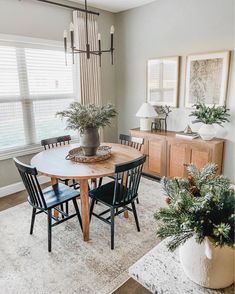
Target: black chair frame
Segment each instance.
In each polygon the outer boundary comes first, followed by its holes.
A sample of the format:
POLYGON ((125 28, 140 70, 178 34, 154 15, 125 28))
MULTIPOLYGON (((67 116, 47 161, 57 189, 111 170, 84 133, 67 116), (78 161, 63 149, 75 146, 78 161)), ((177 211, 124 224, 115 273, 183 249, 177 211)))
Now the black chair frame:
MULTIPOLYGON (((69 135, 64 135, 66 136, 62 136, 51 138, 41 140, 41 144, 44 148, 45 150, 50 149, 61 146, 65 145, 70 144, 71 138, 71 136, 69 135)), ((75 189, 79 189, 80 188, 79 183, 75 180, 73 178, 72 183, 71 185, 69 182, 71 180, 67 179, 60 179, 58 180, 62 182, 66 185, 75 189)), ((66 204, 66 209, 68 209, 68 207, 66 204)), ((69 211, 67 210, 66 210, 67 212, 69 211)))
POLYGON ((29 204, 33 207, 32 214, 30 230, 30 234, 33 234, 34 224, 36 215, 42 213, 47 214, 48 218, 48 251, 51 252, 52 227, 56 226, 76 216, 78 217, 79 222, 82 230, 82 222, 80 213, 76 199, 80 195, 75 190, 66 186, 62 184, 57 184, 52 186, 51 188, 55 193, 55 195, 59 193, 60 185, 67 187, 68 192, 72 192, 72 196, 68 196, 64 201, 56 198, 53 204, 48 205, 43 192, 38 181, 37 176, 38 174, 37 169, 28 165, 22 163, 17 159, 15 158, 13 159, 28 193, 28 200, 29 204), (75 213, 70 215, 66 212, 64 210, 63 204, 69 203, 67 202, 72 201, 75 209, 75 213), (57 218, 52 215, 52 210, 56 210, 62 216, 57 218), (56 222, 51 223, 53 219, 56 222), (60 206, 60 208, 57 207, 60 206))
MULTIPOLYGON (((141 151, 142 147, 144 144, 144 138, 136 137, 131 136, 123 134, 120 134, 119 137, 120 143, 123 145, 129 146, 134 148, 138 150, 139 151, 141 151)), ((101 186, 103 178, 101 178, 100 177, 98 186, 101 186)), ((139 199, 137 197, 136 201, 138 205, 139 203, 139 199)), ((110 178, 114 179, 113 175, 112 177, 111 175, 110 178)))
POLYGON ((142 172, 143 166, 147 156, 143 156, 135 161, 123 164, 119 164, 115 166, 115 181, 107 184, 96 189, 90 191, 91 202, 90 209, 90 220, 93 215, 111 226, 111 249, 114 249, 114 217, 122 213, 126 210, 133 212, 136 224, 137 231, 140 231, 139 223, 138 219, 135 205, 135 201, 138 196, 138 189, 142 172), (112 202, 108 203, 98 196, 97 195, 101 193, 105 186, 107 187, 113 185, 113 195, 112 202), (109 207, 110 208, 98 214, 94 213, 94 208, 96 201, 97 201, 109 207), (103 216, 108 213, 110 212, 110 215, 106 217, 103 216), (130 203, 132 207, 127 207, 130 203), (120 211, 119 208, 123 208, 120 211))

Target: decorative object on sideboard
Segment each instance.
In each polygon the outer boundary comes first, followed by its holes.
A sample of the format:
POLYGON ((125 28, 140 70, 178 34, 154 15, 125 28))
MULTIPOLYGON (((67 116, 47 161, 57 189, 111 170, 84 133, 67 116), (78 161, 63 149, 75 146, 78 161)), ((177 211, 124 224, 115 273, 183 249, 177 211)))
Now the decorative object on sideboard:
POLYGON ((104 127, 111 124, 111 119, 115 117, 117 113, 113 105, 109 104, 102 106, 96 106, 93 104, 83 105, 77 102, 73 102, 67 110, 56 113, 59 117, 67 119, 67 129, 78 130, 80 135, 80 144, 83 150, 84 156, 92 156, 96 155, 97 148, 100 146, 99 132, 98 131, 100 127, 104 127))
POLYGON ((198 132, 202 139, 205 140, 212 140, 216 135, 216 131, 213 124, 217 124, 222 127, 224 122, 229 122, 229 120, 230 114, 228 113, 229 109, 224 106, 218 106, 216 107, 215 105, 211 107, 204 105, 206 104, 199 103, 195 105, 193 105, 197 108, 189 115, 196 117, 196 120, 192 121, 192 123, 203 123, 198 132))
POLYGON ((136 117, 140 117, 140 130, 145 131, 150 131, 151 129, 151 118, 157 117, 158 115, 156 111, 154 109, 152 105, 146 102, 144 102, 141 106, 136 114, 136 117))
POLYGON ((217 105, 224 105, 226 100, 229 70, 229 64, 230 54, 229 50, 224 52, 210 53, 205 54, 191 55, 187 57, 186 84, 185 99, 185 103, 186 107, 191 107, 197 103, 204 103, 208 106, 217 105))
MULTIPOLYGON (((89 37, 88 28, 88 14, 92 12, 88 10, 87 4, 87 0, 85 0, 85 7, 83 10, 85 13, 85 31, 86 29, 85 37, 86 35, 85 44, 85 50, 80 48, 77 48, 75 44, 74 29, 75 31, 74 25, 72 22, 70 25, 70 40, 72 57, 73 63, 75 58, 74 55, 77 54, 86 54, 88 60, 89 59, 91 55, 98 56, 99 56, 99 63, 101 67, 101 57, 103 53, 110 53, 111 57, 111 63, 113 66, 114 45, 114 32, 115 30, 113 25, 111 26, 110 33, 111 39, 110 48, 103 50, 101 48, 101 34, 98 34, 97 39, 97 49, 91 48, 89 37)), ((66 30, 64 32, 64 47, 66 63, 67 64, 68 42, 68 34, 66 30)))
POLYGON ((200 170, 193 165, 187 165, 188 178, 163 178, 162 181, 163 188, 167 196, 166 200, 168 207, 162 208, 155 214, 155 218, 159 221, 159 226, 157 231, 157 235, 162 238, 171 237, 168 248, 172 251, 179 247, 180 260, 184 271, 190 279, 201 286, 214 289, 226 288, 234 282, 234 252, 235 242, 234 238, 235 220, 235 192, 229 180, 222 176, 216 176, 217 168, 215 164, 210 163, 200 170))
POLYGON ((193 132, 190 126, 191 125, 187 125, 187 127, 183 130, 185 131, 178 132, 176 133, 176 137, 184 139, 188 139, 190 140, 195 139, 199 137, 199 134, 197 132, 193 132))
POLYGON ((164 106, 156 106, 155 109, 158 115, 157 118, 154 119, 154 122, 152 122, 151 129, 152 130, 157 130, 162 131, 163 129, 166 133, 167 129, 167 117, 168 117, 170 112, 172 112, 173 111, 169 108, 171 107, 166 105, 164 106))
POLYGON ((152 59, 148 60, 147 65, 147 84, 148 102, 155 106, 168 105, 172 107, 178 107, 179 82, 179 56, 174 57, 167 57, 152 59))

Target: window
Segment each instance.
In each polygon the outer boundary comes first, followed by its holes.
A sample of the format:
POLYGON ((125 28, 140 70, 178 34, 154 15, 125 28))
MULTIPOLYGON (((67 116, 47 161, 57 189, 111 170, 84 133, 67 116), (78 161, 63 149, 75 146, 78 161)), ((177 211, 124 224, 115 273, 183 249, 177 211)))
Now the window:
POLYGON ((65 66, 64 53, 58 49, 58 50, 17 47, 0 45, 0 150, 21 147, 34 144, 39 143, 41 139, 57 136, 70 133, 73 137, 74 133, 65 129, 66 127, 65 123, 55 116, 56 112, 65 109, 75 100, 77 96, 74 89, 73 80, 74 79, 72 65, 65 66))

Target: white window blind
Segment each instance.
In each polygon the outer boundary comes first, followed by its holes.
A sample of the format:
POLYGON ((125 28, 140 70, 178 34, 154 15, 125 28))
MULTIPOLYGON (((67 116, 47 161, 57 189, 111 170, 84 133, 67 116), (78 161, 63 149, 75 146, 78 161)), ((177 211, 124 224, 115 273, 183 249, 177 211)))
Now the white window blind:
POLYGON ((0 151, 11 148, 21 147, 38 143, 43 139, 70 133, 72 136, 76 134, 64 129, 66 128, 65 123, 55 116, 56 112, 66 109, 75 99, 77 96, 74 90, 73 79, 74 79, 72 65, 65 66, 64 53, 59 50, 55 50, 17 47, 0 45, 0 151))

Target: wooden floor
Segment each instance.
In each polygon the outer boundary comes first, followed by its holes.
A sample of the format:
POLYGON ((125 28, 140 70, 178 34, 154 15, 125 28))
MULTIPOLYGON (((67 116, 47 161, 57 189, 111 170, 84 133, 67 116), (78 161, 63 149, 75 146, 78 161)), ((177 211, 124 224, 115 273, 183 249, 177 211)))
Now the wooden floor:
MULTIPOLYGON (((20 204, 27 201, 27 193, 24 191, 16 193, 7 196, 0 198, 0 211, 2 211, 10 208, 20 204)), ((130 278, 119 288, 112 293, 115 294, 148 294, 151 293, 141 286, 141 285, 130 278)), ((48 184, 45 184, 41 186, 44 187, 48 186, 48 184)))

